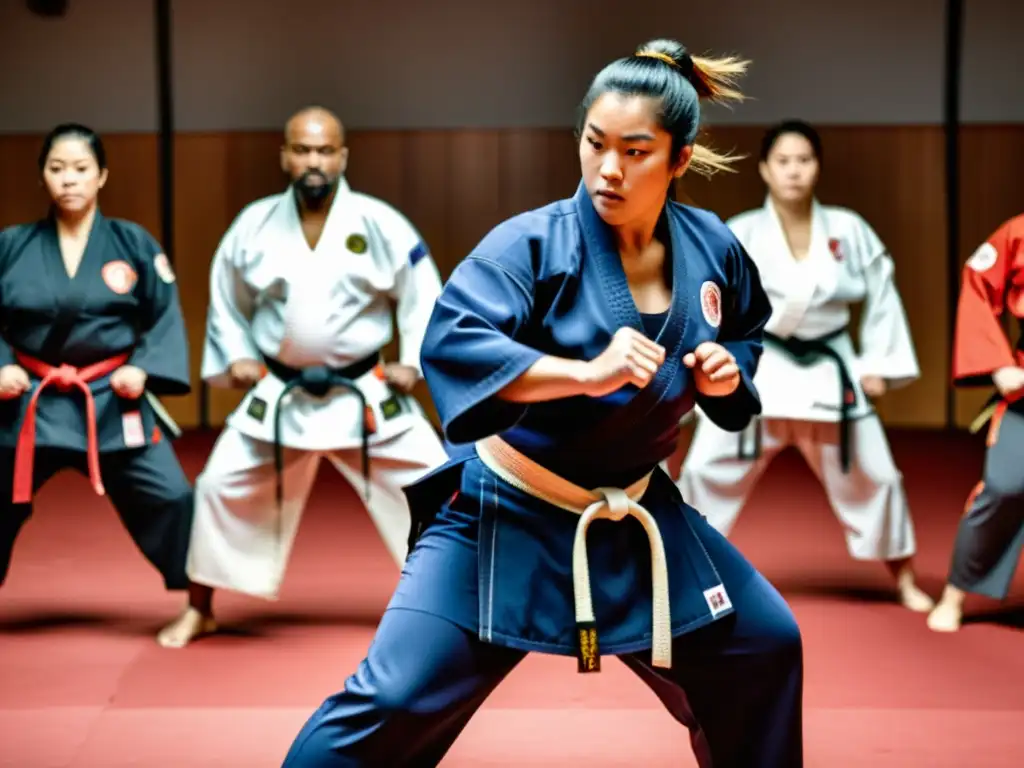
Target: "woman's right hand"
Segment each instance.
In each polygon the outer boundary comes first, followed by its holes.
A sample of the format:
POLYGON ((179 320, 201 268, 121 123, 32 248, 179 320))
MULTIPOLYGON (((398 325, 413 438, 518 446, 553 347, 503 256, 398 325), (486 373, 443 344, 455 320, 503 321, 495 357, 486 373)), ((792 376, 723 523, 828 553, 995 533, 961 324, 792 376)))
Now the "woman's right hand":
POLYGON ((31 385, 29 377, 26 371, 20 365, 12 364, 0 368, 0 400, 14 399, 19 397, 29 389, 31 385))
POLYGON ((665 359, 665 349, 632 328, 622 327, 615 333, 609 346, 597 357, 586 363, 585 394, 592 397, 601 397, 616 391, 628 384, 632 384, 642 389, 650 383, 665 359))

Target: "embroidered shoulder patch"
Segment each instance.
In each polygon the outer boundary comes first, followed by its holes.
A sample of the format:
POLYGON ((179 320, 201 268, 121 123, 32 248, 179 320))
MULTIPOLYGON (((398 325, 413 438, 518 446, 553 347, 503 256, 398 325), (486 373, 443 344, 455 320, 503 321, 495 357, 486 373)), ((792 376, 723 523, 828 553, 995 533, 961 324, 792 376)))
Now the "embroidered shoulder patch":
POLYGON ((176 277, 169 260, 165 254, 159 253, 154 258, 154 267, 157 274, 164 282, 170 284, 175 282, 176 277))
POLYGON ((410 265, 414 266, 425 257, 429 255, 429 251, 425 243, 421 241, 410 251, 409 257, 410 265))
POLYGON ((967 261, 967 265, 973 270, 977 272, 984 272, 993 267, 998 262, 998 252, 994 246, 989 242, 985 242, 977 249, 967 261))

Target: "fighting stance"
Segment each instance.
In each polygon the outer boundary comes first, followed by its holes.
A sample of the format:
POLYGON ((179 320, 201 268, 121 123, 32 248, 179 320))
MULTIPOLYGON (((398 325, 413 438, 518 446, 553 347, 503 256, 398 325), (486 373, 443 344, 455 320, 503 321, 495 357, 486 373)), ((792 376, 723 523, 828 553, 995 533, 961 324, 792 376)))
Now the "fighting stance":
POLYGON ((974 593, 998 600, 1006 599, 1024 546, 1024 405, 1024 340, 1012 349, 1001 321, 1006 313, 1020 322, 1024 317, 1024 214, 1005 222, 991 237, 977 249, 964 267, 958 309, 953 358, 953 382, 960 387, 995 386, 997 393, 974 426, 979 430, 990 418, 983 478, 970 495, 959 526, 946 587, 938 604, 927 619, 931 630, 950 632, 960 629, 966 593, 974 593))
MULTIPOLYGON (((440 277, 422 238, 401 214, 384 202, 350 190, 344 178, 348 152, 339 119, 326 110, 309 107, 287 123, 280 162, 292 182, 288 190, 248 205, 231 225, 214 256, 202 377, 213 386, 252 387, 230 418, 196 484, 196 508, 188 564, 191 579, 210 588, 227 588, 270 600, 277 597, 298 525, 323 455, 358 489, 393 559, 400 565, 405 559, 411 522, 402 488, 447 459, 442 443, 411 393, 420 378, 419 352, 428 319, 440 290, 440 277), (397 301, 401 360, 384 365, 379 351, 392 340, 391 299, 397 301)), ((166 645, 178 647, 215 628, 210 601, 187 614, 164 638, 166 645)))
POLYGON ((918 379, 919 369, 905 313, 894 282, 892 259, 874 231, 858 214, 843 208, 822 205, 813 197, 821 160, 821 141, 816 131, 805 123, 790 120, 766 132, 758 170, 769 191, 764 206, 729 219, 728 224, 755 261, 774 310, 765 332, 765 351, 755 381, 764 410, 739 436, 722 429, 712 419, 700 418, 678 482, 684 498, 706 514, 716 530, 728 535, 751 492, 772 459, 787 446, 796 446, 821 482, 843 529, 849 554, 859 560, 884 560, 894 577, 903 606, 923 613, 935 603, 916 586, 911 559, 917 545, 901 475, 892 458, 884 429, 869 400, 918 379), (856 353, 849 331, 851 305, 864 302, 860 335, 860 353, 856 353))
POLYGON ((340 693, 328 698, 300 732, 283 764, 288 767, 436 765, 490 693, 529 651, 577 656, 580 671, 599 671, 602 654, 616 654, 646 682, 687 729, 701 765, 719 768, 799 768, 802 764, 802 652, 798 626, 783 599, 728 542, 687 505, 657 464, 674 450, 680 416, 697 402, 725 429, 740 430, 760 408, 752 381, 770 308, 754 267, 726 226, 710 213, 666 201, 669 185, 692 165, 705 170, 727 167, 727 159, 695 144, 702 96, 722 101, 740 97, 731 84, 746 62, 690 57, 678 43, 657 40, 599 72, 582 105, 579 148, 583 179, 574 197, 515 217, 494 228, 456 269, 438 301, 424 340, 422 359, 426 380, 458 455, 409 489, 416 539, 400 582, 367 655, 340 693))
POLYGON ((59 470, 71 468, 88 476, 97 495, 108 494, 131 538, 161 575, 167 590, 187 589, 185 562, 193 505, 192 490, 167 439, 179 432, 155 396, 188 394, 190 387, 187 339, 173 271, 158 242, 139 224, 103 216, 97 198, 109 175, 101 137, 83 125, 59 125, 46 137, 38 163, 44 185, 53 202, 46 219, 5 229, 0 235, 0 514, 0 583, 6 577, 16 536, 31 514, 34 494, 59 470))

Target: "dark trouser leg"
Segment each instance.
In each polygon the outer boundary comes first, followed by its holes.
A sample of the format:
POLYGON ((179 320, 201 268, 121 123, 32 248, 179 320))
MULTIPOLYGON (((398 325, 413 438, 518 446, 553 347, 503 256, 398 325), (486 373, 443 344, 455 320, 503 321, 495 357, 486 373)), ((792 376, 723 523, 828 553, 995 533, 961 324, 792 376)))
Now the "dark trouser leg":
POLYGON ((179 463, 170 443, 165 441, 141 449, 107 454, 101 457, 101 469, 106 490, 126 529, 141 552, 161 574, 168 589, 181 590, 190 587, 186 571, 186 562, 193 512, 193 490, 179 463))
POLYGON ((759 573, 731 598, 737 612, 711 625, 677 639, 673 646, 673 669, 666 670, 650 666, 650 653, 622 656, 622 660, 652 688, 675 718, 690 730, 692 748, 702 768, 801 768, 803 761, 802 710, 803 668, 801 635, 794 617, 778 592, 759 573))
POLYGON ((958 528, 948 582, 963 591, 1003 600, 1007 596, 1024 544, 1024 463, 1020 460, 1024 454, 1024 415, 1017 409, 1007 411, 999 422, 995 441, 987 451, 980 490, 973 496, 958 528))
POLYGON ((412 610, 390 609, 385 614, 365 660, 347 681, 344 690, 328 698, 309 719, 294 742, 281 768, 335 768, 361 766, 414 766, 426 768, 438 764, 484 700, 525 655, 521 652, 482 643, 473 635, 442 618, 412 610))
MULTIPOLYGON (((4 584, 9 568, 15 541, 22 527, 32 514, 32 503, 18 504, 12 503, 13 483, 14 451, 10 449, 0 449, 0 584, 4 584)), ((34 460, 33 495, 54 475, 62 469, 73 465, 74 455, 61 451, 37 449, 34 460)))

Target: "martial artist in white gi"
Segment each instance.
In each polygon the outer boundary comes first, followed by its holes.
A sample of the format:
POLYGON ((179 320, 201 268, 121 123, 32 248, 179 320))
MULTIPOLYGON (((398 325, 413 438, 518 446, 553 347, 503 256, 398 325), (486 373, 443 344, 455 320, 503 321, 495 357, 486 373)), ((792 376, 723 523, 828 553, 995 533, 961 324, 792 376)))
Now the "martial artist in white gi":
MULTIPOLYGON (((406 556, 411 519, 402 489, 448 457, 437 434, 410 393, 420 378, 419 355, 422 338, 442 282, 423 240, 408 220, 385 202, 350 190, 344 178, 347 156, 340 120, 324 109, 312 108, 299 112, 287 125, 281 165, 293 182, 287 191, 252 203, 235 219, 214 256, 202 377, 213 386, 252 387, 230 418, 196 484, 196 506, 187 570, 195 583, 276 600, 305 504, 322 457, 327 457, 360 494, 394 561, 401 566, 406 556), (401 360, 384 364, 379 351, 392 340, 391 300, 396 300, 401 360), (364 446, 370 455, 368 483, 363 477, 364 446), (329 376, 352 380, 358 391, 340 385, 329 376)), ((181 647, 197 635, 215 630, 210 605, 205 611, 192 611, 165 633, 164 645, 181 647)))
POLYGON ((738 215, 727 223, 755 261, 774 310, 766 329, 765 349, 754 381, 763 401, 763 414, 739 435, 722 430, 701 414, 678 484, 686 500, 704 513, 715 528, 727 535, 767 464, 784 448, 795 445, 821 482, 843 529, 849 554, 857 560, 885 560, 897 582, 902 603, 913 611, 929 611, 934 602, 916 586, 911 559, 916 550, 915 535, 901 475, 893 460, 881 422, 870 400, 918 379, 920 372, 905 313, 894 280, 893 262, 883 243, 863 218, 850 210, 820 204, 814 197, 821 151, 820 139, 812 127, 792 120, 767 132, 758 168, 769 191, 764 206, 738 215), (851 305, 864 302, 858 354, 848 332, 851 305))

